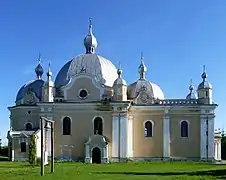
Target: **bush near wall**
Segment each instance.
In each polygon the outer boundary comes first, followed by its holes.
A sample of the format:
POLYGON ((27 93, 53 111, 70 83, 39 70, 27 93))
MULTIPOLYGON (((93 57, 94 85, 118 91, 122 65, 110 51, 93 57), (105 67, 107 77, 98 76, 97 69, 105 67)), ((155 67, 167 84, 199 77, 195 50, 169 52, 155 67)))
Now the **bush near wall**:
POLYGON ((221 145, 221 158, 224 160, 226 160, 226 134, 224 134, 226 133, 222 134, 221 145))
POLYGON ((8 157, 8 146, 2 146, 0 150, 0 156, 3 156, 8 157))

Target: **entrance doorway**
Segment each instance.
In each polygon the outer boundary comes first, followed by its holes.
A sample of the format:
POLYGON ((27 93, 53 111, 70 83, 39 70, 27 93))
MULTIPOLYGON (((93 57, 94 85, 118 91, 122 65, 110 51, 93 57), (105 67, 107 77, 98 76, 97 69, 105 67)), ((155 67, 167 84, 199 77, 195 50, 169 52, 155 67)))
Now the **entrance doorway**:
POLYGON ((93 148, 92 153, 92 163, 100 164, 101 162, 101 151, 98 147, 94 147, 96 148, 93 148))

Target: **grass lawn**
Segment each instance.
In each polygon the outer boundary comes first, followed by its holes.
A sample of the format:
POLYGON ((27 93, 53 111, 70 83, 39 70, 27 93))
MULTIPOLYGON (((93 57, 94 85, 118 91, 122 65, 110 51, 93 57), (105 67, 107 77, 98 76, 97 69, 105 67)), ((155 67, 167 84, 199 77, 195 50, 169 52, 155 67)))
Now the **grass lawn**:
POLYGON ((35 179, 58 180, 76 179, 83 180, 106 180, 110 179, 115 180, 127 180, 125 179, 134 180, 145 180, 149 179, 154 180, 162 180, 166 179, 179 180, 183 180, 190 179, 194 180, 201 179, 226 179, 226 165, 220 164, 196 163, 175 162, 171 163, 157 162, 147 163, 139 163, 131 162, 133 163, 111 164, 93 164, 71 163, 55 163, 55 170, 54 174, 49 174, 50 166, 45 167, 45 173, 46 173, 44 177, 40 177, 40 167, 31 168, 27 163, 11 162, 0 161, 0 180, 31 180, 35 179))

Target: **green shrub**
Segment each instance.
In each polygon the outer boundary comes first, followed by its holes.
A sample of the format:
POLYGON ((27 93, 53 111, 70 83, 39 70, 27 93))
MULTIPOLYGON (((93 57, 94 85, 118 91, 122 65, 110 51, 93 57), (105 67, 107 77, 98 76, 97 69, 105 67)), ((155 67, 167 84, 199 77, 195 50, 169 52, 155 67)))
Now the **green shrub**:
POLYGON ((39 156, 36 160, 36 164, 37 166, 41 166, 41 158, 39 156))
POLYGON ((37 153, 36 150, 36 140, 35 135, 31 135, 30 140, 29 148, 29 152, 28 157, 29 155, 28 160, 29 158, 29 164, 32 164, 30 165, 35 166, 36 162, 37 153))

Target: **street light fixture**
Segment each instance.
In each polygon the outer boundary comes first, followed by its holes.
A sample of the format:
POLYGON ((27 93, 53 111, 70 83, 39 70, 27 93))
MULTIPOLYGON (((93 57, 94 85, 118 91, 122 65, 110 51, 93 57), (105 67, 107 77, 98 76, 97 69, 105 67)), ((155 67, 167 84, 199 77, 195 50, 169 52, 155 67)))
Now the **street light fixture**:
MULTIPOLYGON (((40 173, 42 177, 44 174, 44 141, 43 143, 44 137, 44 128, 47 130, 48 130, 49 126, 50 123, 51 125, 51 153, 51 173, 55 172, 54 171, 54 121, 49 119, 45 117, 40 117, 41 129, 41 169, 40 173), (45 127, 44 127, 44 123, 45 123, 45 127)), ((46 150, 46 147, 45 148, 46 150)))

